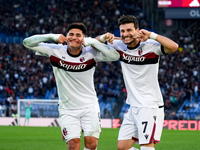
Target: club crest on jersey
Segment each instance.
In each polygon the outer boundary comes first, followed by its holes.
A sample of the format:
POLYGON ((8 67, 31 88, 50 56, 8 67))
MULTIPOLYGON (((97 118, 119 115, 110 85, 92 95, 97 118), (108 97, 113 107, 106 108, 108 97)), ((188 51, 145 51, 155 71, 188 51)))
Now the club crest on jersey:
POLYGON ((67 135, 67 131, 66 128, 63 128, 62 132, 65 137, 67 135))
POLYGON ((143 51, 142 49, 138 51, 138 55, 142 55, 143 51))
POLYGON ((80 57, 80 62, 84 62, 85 60, 85 58, 83 56, 81 59, 80 57))

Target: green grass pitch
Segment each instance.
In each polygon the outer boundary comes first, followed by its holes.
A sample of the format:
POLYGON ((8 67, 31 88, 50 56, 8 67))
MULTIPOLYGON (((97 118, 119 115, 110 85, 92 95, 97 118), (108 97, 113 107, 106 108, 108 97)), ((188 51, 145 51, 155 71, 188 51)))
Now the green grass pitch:
MULTIPOLYGON (((66 150, 66 144, 62 141, 62 137, 61 132, 59 127, 29 127, 7 126, 0 126, 0 150, 66 150)), ((156 150, 190 150, 188 149, 196 150, 200 150, 200 131, 188 131, 172 130, 168 130, 164 129, 163 132, 161 142, 160 144, 156 144, 156 150)), ((100 137, 98 145, 98 150, 117 150, 117 138, 119 129, 109 129, 103 128, 100 137)), ((83 141, 81 146, 81 150, 83 150, 83 141)), ((139 148, 138 146, 135 147, 139 148)), ((83 136, 82 139, 83 140, 83 136)))

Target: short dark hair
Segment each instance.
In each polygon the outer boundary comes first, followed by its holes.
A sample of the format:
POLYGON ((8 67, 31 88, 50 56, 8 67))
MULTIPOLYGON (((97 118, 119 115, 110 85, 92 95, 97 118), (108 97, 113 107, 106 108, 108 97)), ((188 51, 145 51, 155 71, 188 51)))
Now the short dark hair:
POLYGON ((139 24, 138 21, 135 16, 129 15, 122 15, 118 20, 118 24, 119 26, 125 24, 129 23, 133 23, 135 28, 135 29, 139 28, 139 24))
POLYGON ((67 33, 72 29, 79 29, 84 33, 82 34, 86 34, 86 28, 84 24, 82 23, 73 23, 69 25, 67 29, 67 33))

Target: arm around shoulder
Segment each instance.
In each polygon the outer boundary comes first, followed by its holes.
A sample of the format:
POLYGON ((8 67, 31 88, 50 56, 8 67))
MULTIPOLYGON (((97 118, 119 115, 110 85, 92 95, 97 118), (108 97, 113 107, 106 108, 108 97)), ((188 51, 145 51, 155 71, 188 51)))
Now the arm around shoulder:
POLYGON ((90 46, 88 45, 92 46, 103 54, 103 57, 104 61, 116 61, 118 60, 120 56, 118 52, 112 47, 108 45, 104 44, 100 42, 96 39, 92 38, 84 38, 85 44, 85 46, 90 46))

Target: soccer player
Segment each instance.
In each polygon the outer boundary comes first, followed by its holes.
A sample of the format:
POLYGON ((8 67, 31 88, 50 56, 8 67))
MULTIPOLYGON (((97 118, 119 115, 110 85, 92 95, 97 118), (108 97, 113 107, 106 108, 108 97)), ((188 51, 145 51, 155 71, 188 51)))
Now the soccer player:
POLYGON ((84 24, 80 23, 71 23, 67 29, 67 35, 53 34, 35 35, 28 38, 24 39, 23 43, 25 47, 34 51, 38 54, 49 57, 52 65, 55 77, 58 90, 59 100, 59 115, 61 127, 61 131, 64 139, 66 141, 68 150, 80 150, 80 141, 81 131, 83 131, 84 137, 84 141, 85 145, 84 150, 93 150, 97 149, 98 139, 101 131, 100 124, 100 113, 98 101, 94 86, 93 76, 94 74, 96 62, 101 61, 115 61, 119 59, 119 53, 113 48, 109 46, 104 44, 93 38, 85 38, 86 30, 84 24), (54 41, 60 43, 60 44, 46 43, 49 41, 54 41), (61 43, 67 42, 67 45, 61 43))
POLYGON ((27 126, 29 126, 29 121, 31 117, 31 111, 32 109, 31 102, 28 102, 28 104, 25 108, 25 115, 24 126, 25 126, 27 122, 27 126))
POLYGON ((177 51, 178 47, 178 44, 168 38, 152 32, 142 29, 140 31, 138 21, 134 16, 130 15, 124 15, 119 18, 118 23, 120 31, 121 38, 119 41, 112 33, 107 33, 97 37, 98 40, 103 42, 108 41, 110 46, 111 45, 119 52, 122 70, 123 75, 127 92, 127 96, 126 103, 130 105, 128 112, 124 116, 124 118, 119 132, 118 139, 118 150, 131 150, 135 149, 132 147, 134 143, 139 143, 141 150, 155 150, 155 143, 159 143, 162 131, 163 124, 164 118, 164 107, 163 100, 160 89, 158 81, 158 72, 160 55, 165 55, 177 51))

